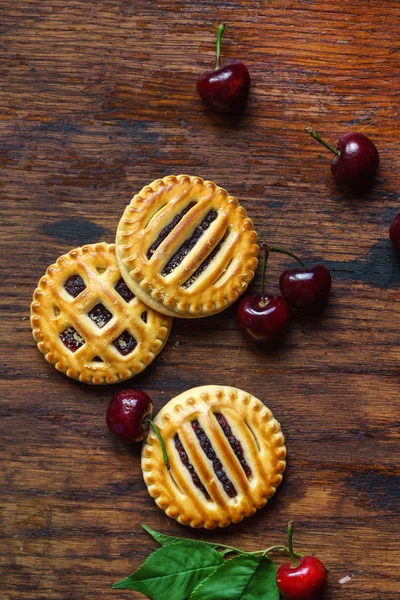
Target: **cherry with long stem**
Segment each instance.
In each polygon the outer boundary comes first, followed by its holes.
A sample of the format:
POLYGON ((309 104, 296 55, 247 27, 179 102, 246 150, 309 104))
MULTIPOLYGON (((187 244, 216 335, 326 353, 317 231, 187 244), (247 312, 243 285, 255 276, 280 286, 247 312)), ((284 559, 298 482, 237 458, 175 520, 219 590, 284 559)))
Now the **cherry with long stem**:
POLYGON ((310 125, 306 130, 313 138, 334 154, 331 163, 331 171, 338 182, 354 187, 363 188, 367 187, 373 179, 377 171, 379 164, 379 154, 375 145, 368 137, 361 133, 355 132, 348 132, 339 138, 336 149, 324 140, 310 125))
POLYGON ((161 447, 164 461, 166 468, 170 468, 168 457, 164 441, 158 428, 151 418, 153 411, 153 404, 151 398, 143 391, 132 389, 127 389, 119 392, 114 396, 107 407, 106 416, 107 427, 122 441, 128 443, 134 443, 142 441, 148 434, 150 427, 152 428, 157 437, 161 447))
POLYGON ((200 96, 204 102, 218 112, 237 114, 243 111, 247 100, 250 86, 250 74, 245 64, 240 60, 230 60, 220 66, 221 44, 222 37, 226 27, 224 23, 221 23, 218 28, 216 38, 216 63, 214 69, 203 73, 198 77, 197 84, 197 89, 200 96))
POLYGON ((284 297, 267 294, 265 289, 266 281, 266 268, 269 255, 271 251, 287 252, 265 244, 263 247, 264 251, 264 259, 262 269, 262 289, 260 295, 248 295, 243 297, 239 303, 237 316, 240 327, 245 335, 257 343, 268 344, 277 342, 281 340, 286 332, 290 317, 289 306, 284 297))
POLYGON ((292 536, 293 532, 293 521, 288 522, 288 552, 290 561, 280 566, 277 572, 276 580, 278 588, 283 597, 288 600, 319 600, 326 585, 327 579, 327 570, 321 561, 316 556, 302 556, 293 550, 292 536))

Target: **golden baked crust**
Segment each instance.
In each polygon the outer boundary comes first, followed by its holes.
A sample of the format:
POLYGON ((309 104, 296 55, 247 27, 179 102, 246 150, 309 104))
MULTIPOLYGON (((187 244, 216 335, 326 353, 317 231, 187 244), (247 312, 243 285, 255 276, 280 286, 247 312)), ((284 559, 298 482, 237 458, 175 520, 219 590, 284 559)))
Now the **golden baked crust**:
POLYGON ((224 189, 212 182, 188 175, 179 175, 157 180, 145 187, 135 196, 125 210, 118 227, 116 239, 117 259, 123 278, 131 290, 144 302, 156 310, 166 315, 188 318, 203 317, 220 312, 232 303, 245 291, 255 272, 258 254, 257 235, 243 207, 224 189))
POLYGON ((31 304, 31 324, 35 341, 48 362, 70 377, 86 383, 97 384, 108 384, 125 380, 142 371, 162 349, 169 335, 172 320, 146 306, 125 287, 129 302, 114 288, 123 285, 115 256, 115 245, 102 242, 77 248, 58 258, 55 264, 49 266, 44 276, 40 279, 31 304), (67 282, 78 276, 86 287, 74 297, 66 288, 67 282), (70 346, 81 346, 71 352, 70 346))
POLYGON ((209 385, 191 389, 174 398, 163 407, 154 420, 164 440, 170 463, 170 471, 165 467, 160 445, 154 432, 150 431, 142 450, 142 471, 149 493, 158 505, 167 515, 183 524, 198 528, 224 527, 233 522, 237 523, 265 505, 268 499, 273 496, 282 479, 286 464, 286 449, 280 426, 268 408, 259 400, 250 394, 234 387, 209 385), (182 447, 191 466, 190 470, 181 460, 182 447), (234 438, 242 449, 242 457, 234 438), (222 426, 224 419, 228 430, 222 426))

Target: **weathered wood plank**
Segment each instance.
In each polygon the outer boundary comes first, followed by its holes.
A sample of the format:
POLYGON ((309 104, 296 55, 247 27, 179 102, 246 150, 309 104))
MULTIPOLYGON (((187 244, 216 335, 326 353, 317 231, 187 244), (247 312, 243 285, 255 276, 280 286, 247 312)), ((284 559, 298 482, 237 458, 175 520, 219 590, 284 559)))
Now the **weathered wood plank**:
MULTIPOLYGON (((398 89, 400 8, 396 0, 335 4, 321 0, 296 0, 246 3, 238 1, 209 2, 105 0, 90 4, 81 0, 23 0, 17 3, 4 0, 0 6, 1 56, 0 75, 1 187, 0 342, 2 353, 0 417, 1 462, 0 477, 0 576, 5 600, 81 600, 144 597, 138 593, 110 590, 111 583, 132 571, 156 546, 140 528, 142 521, 159 530, 201 539, 214 538, 251 549, 283 541, 288 518, 296 520, 297 548, 319 555, 330 568, 327 600, 392 600, 400 595, 397 567, 399 555, 394 533, 399 522, 399 366, 400 263, 388 241, 387 228, 399 209, 400 143, 398 89), (111 388, 81 386, 58 373, 38 354, 29 329, 29 303, 38 279, 55 259, 75 246, 99 240, 112 241, 121 213, 133 194, 156 177, 183 172, 200 175, 225 187, 243 203, 263 240, 279 244, 331 269, 334 290, 324 315, 319 318, 296 318, 281 349, 263 352, 246 343, 236 325, 235 307, 205 321, 175 322, 169 343, 155 362, 132 382, 111 388), (105 427, 104 410, 114 391, 131 386, 143 389, 153 397, 156 409, 182 390, 205 383, 236 385, 266 401, 282 424, 290 456, 283 486, 265 509, 241 524, 219 532, 192 532, 168 519, 147 495, 139 467, 140 449, 129 449, 112 438, 105 427), (247 111, 237 122, 211 113, 202 106, 195 89, 196 75, 213 65, 216 18, 228 23, 222 50, 223 59, 242 57, 252 74, 252 88, 247 111), (381 153, 381 168, 374 188, 364 195, 354 195, 336 186, 329 171, 330 156, 303 132, 310 122, 333 143, 345 130, 362 130, 373 138, 381 153)), ((285 260, 274 256, 269 268, 269 287, 274 292, 285 260)))

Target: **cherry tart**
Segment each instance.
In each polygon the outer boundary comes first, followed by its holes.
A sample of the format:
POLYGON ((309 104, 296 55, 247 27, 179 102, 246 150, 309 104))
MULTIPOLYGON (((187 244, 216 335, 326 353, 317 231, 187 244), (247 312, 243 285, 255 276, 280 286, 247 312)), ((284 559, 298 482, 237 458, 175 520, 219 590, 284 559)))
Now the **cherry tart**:
POLYGON ((265 505, 268 499, 272 497, 281 482, 286 463, 286 450, 280 426, 268 408, 259 400, 250 394, 233 387, 208 385, 191 389, 174 398, 163 407, 154 420, 164 441, 171 469, 166 469, 160 444, 154 432, 150 431, 142 450, 142 472, 150 495, 166 514, 181 523, 196 528, 226 527, 233 522, 237 523, 265 505))
POLYGON ((126 380, 140 372, 149 365, 165 344, 170 331, 172 320, 144 305, 131 291, 123 281, 116 261, 114 244, 98 243, 77 248, 62 256, 48 268, 34 293, 31 308, 31 324, 35 341, 48 362, 70 377, 86 383, 97 384, 107 384, 126 380))
POLYGON ((257 235, 243 207, 224 189, 209 181, 186 175, 178 175, 156 180, 135 195, 123 214, 118 227, 116 241, 118 263, 124 279, 132 292, 153 309, 170 316, 189 318, 203 317, 220 312, 236 300, 246 289, 256 270, 258 252, 257 235))

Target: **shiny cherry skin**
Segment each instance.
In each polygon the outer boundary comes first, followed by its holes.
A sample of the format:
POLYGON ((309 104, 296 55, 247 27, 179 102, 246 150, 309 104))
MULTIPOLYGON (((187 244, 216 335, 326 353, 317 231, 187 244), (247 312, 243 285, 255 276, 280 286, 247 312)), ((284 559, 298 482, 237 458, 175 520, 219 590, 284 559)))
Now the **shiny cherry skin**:
POLYGON ((215 70, 206 72, 199 76, 197 83, 197 89, 200 96, 204 102, 218 112, 231 113, 238 113, 242 112, 246 104, 249 92, 250 84, 250 74, 245 64, 239 60, 233 60, 227 62, 222 66, 215 70))
POLYGON ((110 402, 106 412, 106 422, 109 429, 113 433, 123 442, 132 443, 142 441, 147 434, 149 429, 149 424, 142 421, 147 417, 151 418, 153 410, 153 405, 151 399, 145 392, 134 390, 125 390, 116 394, 110 402))
POLYGON ((395 218, 390 226, 389 231, 389 235, 392 243, 395 248, 399 253, 400 251, 400 212, 395 218))
POLYGON ((366 136, 361 133, 353 132, 349 132, 341 137, 338 142, 337 149, 341 155, 332 157, 331 168, 332 173, 338 182, 352 186, 357 186, 361 187, 370 184, 376 174, 379 164, 379 156, 378 151, 374 143, 366 136))
POLYGON ((319 600, 326 585, 327 579, 327 571, 324 565, 318 558, 311 556, 306 556, 299 560, 297 567, 293 567, 291 562, 284 563, 278 570, 276 578, 278 589, 286 600, 319 600))
POLYGON ((280 296, 276 296, 265 294, 265 302, 261 295, 249 295, 242 298, 238 307, 237 317, 241 329, 249 338, 259 343, 268 343, 280 341, 283 337, 286 331, 290 317, 289 307, 286 301, 280 296))
POLYGON ((285 270, 280 277, 280 286, 281 292, 286 301, 294 308, 301 309, 309 311, 320 308, 325 303, 331 288, 331 276, 329 271, 322 265, 317 265, 311 268, 302 267, 285 270))

